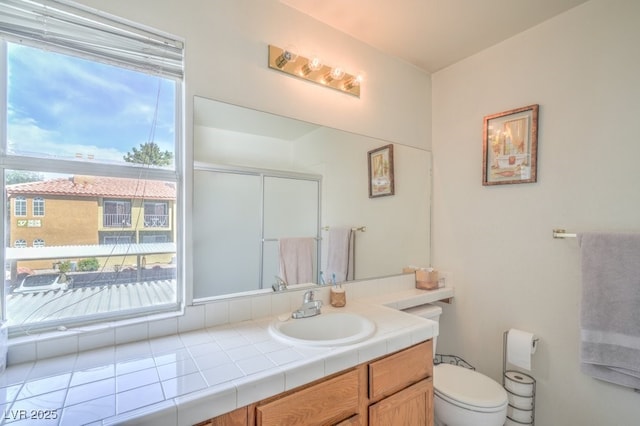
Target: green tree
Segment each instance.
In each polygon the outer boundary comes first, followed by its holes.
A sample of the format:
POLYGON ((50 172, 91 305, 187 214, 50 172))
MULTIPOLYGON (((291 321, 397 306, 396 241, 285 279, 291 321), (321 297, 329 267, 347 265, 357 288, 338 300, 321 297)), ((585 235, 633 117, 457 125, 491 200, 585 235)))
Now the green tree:
POLYGON ((7 171, 6 182, 7 185, 23 183, 32 182, 36 182, 44 180, 43 174, 33 172, 23 171, 13 170, 15 171, 7 171))
POLYGON ((159 146, 154 142, 148 142, 140 144, 140 149, 133 147, 131 152, 129 152, 123 157, 126 162, 149 165, 162 166, 170 165, 173 159, 173 153, 166 151, 162 152, 159 146))

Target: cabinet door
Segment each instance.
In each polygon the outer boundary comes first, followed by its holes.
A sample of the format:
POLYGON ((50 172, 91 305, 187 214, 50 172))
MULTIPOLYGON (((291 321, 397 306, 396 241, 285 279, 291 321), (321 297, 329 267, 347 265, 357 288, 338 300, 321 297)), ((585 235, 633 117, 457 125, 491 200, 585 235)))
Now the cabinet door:
POLYGON ((429 340, 402 351, 369 364, 369 397, 373 401, 392 394, 418 381, 432 376, 433 370, 432 341, 429 340))
POLYGON ((374 404, 369 407, 369 424, 372 426, 395 426, 399 425, 408 426, 433 426, 433 413, 432 406, 433 396, 432 379, 425 379, 374 404))
POLYGON ((335 426, 361 426, 361 420, 362 422, 360 415, 355 415, 351 417, 336 424, 335 426))
POLYGON ((349 418, 358 413, 359 399, 359 375, 358 370, 353 370, 267 403, 256 408, 256 426, 321 425, 334 424, 349 418))
POLYGON ((222 415, 197 424, 196 426, 248 426, 248 411, 247 406, 222 415))

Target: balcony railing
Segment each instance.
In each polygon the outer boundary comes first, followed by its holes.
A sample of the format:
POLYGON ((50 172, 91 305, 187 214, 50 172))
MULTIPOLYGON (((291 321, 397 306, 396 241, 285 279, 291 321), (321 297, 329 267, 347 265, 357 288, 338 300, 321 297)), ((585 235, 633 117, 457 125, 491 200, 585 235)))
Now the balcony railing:
POLYGON ((110 227, 127 228, 131 227, 131 214, 103 214, 103 227, 110 227))
POLYGON ((145 227, 150 228, 162 228, 167 227, 169 223, 169 219, 168 215, 164 214, 155 214, 151 215, 145 214, 144 217, 144 221, 145 227))

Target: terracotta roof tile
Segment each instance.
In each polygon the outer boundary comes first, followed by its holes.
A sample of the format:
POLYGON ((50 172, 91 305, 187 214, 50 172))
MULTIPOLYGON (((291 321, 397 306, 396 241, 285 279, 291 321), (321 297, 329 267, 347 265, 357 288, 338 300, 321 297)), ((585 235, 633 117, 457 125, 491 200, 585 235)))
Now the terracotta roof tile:
POLYGON ((9 196, 19 194, 62 195, 93 197, 109 197, 147 199, 161 199, 172 200, 176 198, 176 188, 175 183, 162 181, 90 176, 71 176, 73 177, 9 185, 5 188, 9 196))

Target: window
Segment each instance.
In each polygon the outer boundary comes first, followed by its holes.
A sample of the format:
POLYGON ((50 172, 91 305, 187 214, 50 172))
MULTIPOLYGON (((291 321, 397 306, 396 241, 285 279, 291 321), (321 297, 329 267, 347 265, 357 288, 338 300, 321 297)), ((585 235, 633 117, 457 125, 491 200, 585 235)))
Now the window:
POLYGON ((33 200, 33 215, 36 216, 44 216, 45 214, 45 203, 43 198, 41 197, 35 197, 33 200))
POLYGON ((27 203, 26 198, 22 196, 19 196, 15 198, 14 203, 15 216, 21 216, 23 217, 27 215, 27 203))
POLYGON ((144 207, 144 219, 145 227, 166 227, 168 224, 168 207, 167 203, 163 202, 145 202, 144 207))
POLYGON ((124 228, 131 227, 131 203, 128 201, 104 201, 103 227, 119 227, 124 228))
POLYGON ((12 334, 116 318, 180 310, 182 285, 176 272, 182 265, 176 237, 183 232, 175 226, 182 226, 179 184, 182 180, 182 166, 176 159, 182 158, 182 115, 183 43, 176 38, 65 0, 9 0, 0 2, 0 98, 7 101, 0 105, 0 120, 5 123, 0 130, 0 172, 4 174, 5 209, 3 262, 6 266, 3 299, 7 322, 12 334), (78 286, 29 298, 19 293, 8 295, 6 289, 14 288, 21 270, 37 274, 50 273, 54 264, 64 268, 78 286), (168 271, 155 289, 164 297, 138 297, 143 288, 140 281, 154 279, 132 272, 144 263, 168 271), (168 243, 160 244, 157 240, 140 245, 147 215, 150 222, 162 226, 168 243), (68 295, 92 286, 100 288, 99 297, 68 295), (116 299, 107 294, 122 283, 127 284, 116 299), (32 200, 33 215, 28 215, 27 200, 32 200), (68 309, 69 299, 83 305, 68 309), (161 225, 171 211, 174 221, 161 225), (115 304, 103 305, 102 300, 117 300, 115 304), (94 259, 89 270, 84 259, 94 259))
POLYGON ((109 245, 120 244, 131 244, 132 240, 131 236, 127 235, 122 235, 124 236, 115 235, 117 236, 104 236, 103 239, 103 244, 109 245))
POLYGON ((164 243, 169 241, 168 236, 163 234, 146 234, 142 236, 142 242, 145 243, 164 243))

